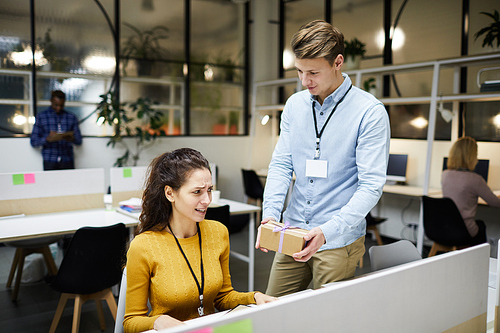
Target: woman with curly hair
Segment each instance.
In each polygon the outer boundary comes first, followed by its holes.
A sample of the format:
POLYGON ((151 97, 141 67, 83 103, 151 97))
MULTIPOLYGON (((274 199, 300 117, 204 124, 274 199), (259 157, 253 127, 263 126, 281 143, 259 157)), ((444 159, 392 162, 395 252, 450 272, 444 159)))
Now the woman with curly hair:
POLYGON ((148 169, 148 177, 143 195, 143 207, 135 237, 131 243, 127 255, 127 278, 126 307, 124 321, 124 332, 138 332, 154 329, 158 330, 178 325, 184 321, 220 310, 230 309, 239 304, 261 304, 277 299, 258 292, 239 293, 232 288, 229 270, 229 237, 227 228, 221 223, 204 219, 207 209, 211 201, 212 181, 209 164, 202 154, 194 149, 183 148, 162 154, 153 160, 148 169), (151 311, 148 310, 148 298, 151 305, 151 311))

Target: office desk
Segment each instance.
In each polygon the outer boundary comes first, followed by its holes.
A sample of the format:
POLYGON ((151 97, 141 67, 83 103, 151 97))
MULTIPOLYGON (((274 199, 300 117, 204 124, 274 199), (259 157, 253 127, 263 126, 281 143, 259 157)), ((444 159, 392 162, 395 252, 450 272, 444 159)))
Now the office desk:
POLYGON ((74 234, 79 228, 88 226, 93 227, 100 227, 112 225, 118 223, 124 223, 126 227, 131 227, 137 225, 138 221, 135 217, 126 216, 115 211, 107 211, 103 208, 98 209, 93 209, 41 214, 30 215, 14 217, 5 217, 0 219, 0 242, 4 242, 31 239, 49 236, 74 234))
MULTIPOLYGON (((254 287, 254 271, 255 251, 254 247, 255 239, 255 223, 256 215, 261 209, 260 207, 226 199, 221 198, 217 204, 211 203, 209 207, 215 207, 229 205, 230 213, 232 215, 250 214, 250 220, 248 224, 248 252, 249 252, 248 256, 232 251, 231 254, 237 258, 248 263, 249 268, 248 275, 248 291, 253 291, 254 287)), ((124 210, 118 208, 117 212, 121 213, 135 219, 139 218, 140 213, 130 213, 124 210)))
MULTIPOLYGON (((396 194, 401 195, 417 197, 420 197, 424 195, 423 191, 423 187, 418 186, 402 185, 384 185, 383 192, 384 193, 396 194)), ((428 195, 432 195, 436 194, 441 193, 441 189, 429 189, 428 194, 428 195)))

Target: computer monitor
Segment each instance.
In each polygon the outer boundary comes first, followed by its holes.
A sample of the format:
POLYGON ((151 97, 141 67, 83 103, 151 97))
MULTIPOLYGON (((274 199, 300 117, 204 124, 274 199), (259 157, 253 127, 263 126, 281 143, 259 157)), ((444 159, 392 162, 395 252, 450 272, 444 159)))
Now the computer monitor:
MULTIPOLYGON (((479 159, 474 171, 475 172, 482 176, 485 180, 487 183, 488 178, 489 164, 489 160, 483 159, 479 159)), ((443 161, 443 170, 447 170, 447 164, 448 158, 444 156, 443 161)))
POLYGON ((388 183, 406 182, 406 175, 408 155, 404 154, 390 154, 389 156, 386 179, 388 183))

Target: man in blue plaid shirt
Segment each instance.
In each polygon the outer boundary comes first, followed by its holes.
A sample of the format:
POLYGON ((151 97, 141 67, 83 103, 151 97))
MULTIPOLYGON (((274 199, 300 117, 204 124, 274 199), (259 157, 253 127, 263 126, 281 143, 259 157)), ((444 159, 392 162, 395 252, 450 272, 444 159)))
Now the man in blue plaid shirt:
POLYGON ((38 147, 42 146, 42 153, 44 170, 74 169, 74 163, 73 144, 81 146, 82 138, 78 125, 78 118, 73 114, 64 110, 65 98, 65 93, 59 90, 54 90, 51 95, 51 104, 50 108, 38 114, 32 131, 30 143, 34 147, 38 147))

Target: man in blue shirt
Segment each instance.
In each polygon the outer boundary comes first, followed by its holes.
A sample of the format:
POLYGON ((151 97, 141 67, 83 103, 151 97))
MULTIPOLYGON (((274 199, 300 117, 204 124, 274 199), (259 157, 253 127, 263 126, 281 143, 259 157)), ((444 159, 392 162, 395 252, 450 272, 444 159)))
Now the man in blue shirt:
MULTIPOLYGON (((317 20, 302 26, 292 38, 291 44, 295 55, 295 63, 302 85, 308 89, 293 94, 287 101, 282 116, 280 137, 273 154, 265 186, 262 223, 280 220, 286 194, 294 172, 296 177, 290 202, 283 214, 283 222, 288 221, 293 226, 309 230, 304 238, 308 242, 306 248, 290 257, 276 252, 266 293, 277 297, 306 289, 312 280, 314 289, 319 288, 324 284, 353 277, 358 263, 365 251, 366 216, 379 200, 385 183, 390 137, 389 119, 383 104, 372 95, 352 85, 349 76, 341 72, 344 56, 344 36, 338 29, 323 21, 317 20)), ((255 247, 260 248, 260 228, 255 247)))
POLYGON ((37 115, 31 136, 30 144, 34 147, 42 146, 42 153, 44 170, 74 169, 74 163, 73 144, 77 145, 81 145, 82 139, 78 124, 78 118, 73 114, 64 110, 65 98, 65 93, 59 90, 54 90, 51 95, 51 107, 37 115))

